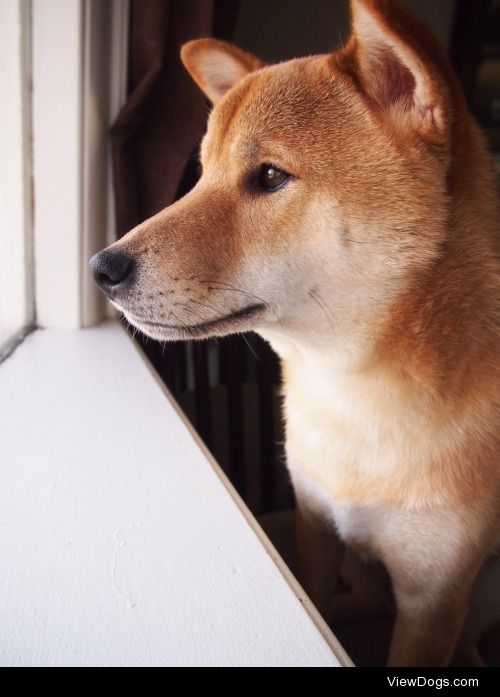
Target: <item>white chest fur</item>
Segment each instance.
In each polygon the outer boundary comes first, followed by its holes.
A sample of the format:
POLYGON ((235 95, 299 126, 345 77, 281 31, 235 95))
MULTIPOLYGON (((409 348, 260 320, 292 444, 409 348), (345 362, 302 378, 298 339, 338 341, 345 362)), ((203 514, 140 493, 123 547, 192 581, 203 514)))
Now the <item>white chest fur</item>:
POLYGON ((434 408, 430 397, 405 384, 379 372, 352 372, 337 370, 315 358, 301 355, 285 362, 285 406, 288 466, 294 481, 300 476, 314 482, 331 502, 355 504, 373 504, 384 502, 410 507, 414 505, 445 503, 448 493, 440 478, 442 470, 436 463, 443 460, 458 444, 461 431, 434 408))

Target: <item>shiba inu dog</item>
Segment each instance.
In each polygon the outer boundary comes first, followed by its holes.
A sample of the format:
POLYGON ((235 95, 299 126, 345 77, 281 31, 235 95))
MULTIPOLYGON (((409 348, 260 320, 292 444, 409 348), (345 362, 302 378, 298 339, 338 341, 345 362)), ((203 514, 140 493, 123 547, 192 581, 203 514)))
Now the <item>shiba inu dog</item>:
POLYGON ((257 58, 229 44, 210 39, 193 40, 182 48, 182 62, 214 105, 201 149, 202 177, 190 194, 145 222, 91 260, 97 282, 132 324, 158 340, 198 339, 254 329, 267 339, 282 359, 287 460, 298 503, 298 533, 304 586, 320 610, 328 617, 341 555, 339 538, 381 559, 390 574, 398 612, 389 659, 391 665, 447 665, 458 647, 473 582, 483 562, 497 543, 500 520, 500 257, 495 177, 482 134, 469 114, 459 84, 439 46, 428 30, 395 0, 352 0, 352 37, 337 52, 266 66, 257 58))

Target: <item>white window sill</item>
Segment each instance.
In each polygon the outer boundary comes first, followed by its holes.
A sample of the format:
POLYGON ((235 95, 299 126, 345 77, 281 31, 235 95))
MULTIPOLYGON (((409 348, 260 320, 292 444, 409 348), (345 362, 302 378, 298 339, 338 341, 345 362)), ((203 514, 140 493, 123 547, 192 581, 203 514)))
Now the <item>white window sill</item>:
POLYGON ((183 417, 172 402, 122 329, 113 323, 85 331, 46 330, 33 333, 0 368, 0 666, 328 666, 351 665, 346 656, 183 417))

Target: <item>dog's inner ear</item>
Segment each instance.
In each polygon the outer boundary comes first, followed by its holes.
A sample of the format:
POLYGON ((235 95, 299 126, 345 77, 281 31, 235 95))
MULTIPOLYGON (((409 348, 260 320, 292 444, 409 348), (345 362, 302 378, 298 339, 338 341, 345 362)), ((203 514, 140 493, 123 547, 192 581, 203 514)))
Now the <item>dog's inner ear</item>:
POLYGON ((228 43, 213 39, 200 39, 189 42, 182 47, 181 56, 184 65, 194 80, 210 100, 214 103, 218 102, 226 93, 248 74, 260 68, 264 65, 258 58, 228 43))
POLYGON ((355 54, 357 77, 362 89, 378 110, 395 119, 405 116, 405 126, 411 120, 416 128, 425 131, 438 131, 444 128, 444 109, 446 87, 437 65, 433 63, 431 56, 441 53, 435 38, 398 3, 383 2, 379 0, 351 0, 353 32, 350 45, 355 54))

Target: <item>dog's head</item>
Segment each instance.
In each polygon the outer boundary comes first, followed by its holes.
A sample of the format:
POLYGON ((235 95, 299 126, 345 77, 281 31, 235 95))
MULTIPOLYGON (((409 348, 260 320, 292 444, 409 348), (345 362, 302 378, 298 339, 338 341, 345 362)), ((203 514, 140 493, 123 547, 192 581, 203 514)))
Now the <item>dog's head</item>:
POLYGON ((350 42, 335 53, 264 66, 258 59, 229 44, 211 39, 194 40, 183 47, 182 62, 214 105, 201 149, 202 177, 194 189, 182 199, 146 221, 91 261, 97 282, 130 322, 147 334, 161 340, 209 337, 253 329, 307 334, 340 342, 371 327, 415 276, 435 258, 443 241, 452 147, 461 95, 444 56, 430 34, 396 2, 380 0, 352 0, 353 32, 350 42))

